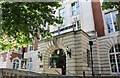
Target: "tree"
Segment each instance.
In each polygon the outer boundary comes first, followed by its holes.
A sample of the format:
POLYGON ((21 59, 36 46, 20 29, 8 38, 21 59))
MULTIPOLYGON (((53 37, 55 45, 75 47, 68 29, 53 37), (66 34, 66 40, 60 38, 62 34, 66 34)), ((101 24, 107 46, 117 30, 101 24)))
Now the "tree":
POLYGON ((114 9, 118 10, 119 14, 120 12, 120 1, 116 2, 112 2, 108 1, 109 2, 103 2, 102 4, 102 8, 103 10, 108 9, 114 9))
POLYGON ((42 37, 51 36, 51 34, 43 28, 41 28, 41 25, 45 26, 46 22, 49 25, 53 25, 55 26, 62 23, 62 21, 61 17, 57 16, 55 16, 55 10, 61 6, 59 2, 3 2, 2 5, 2 31, 1 29, 2 34, 0 42, 0 50, 3 51, 8 50, 14 48, 14 46, 24 46, 24 47, 30 44, 31 44, 35 37, 39 38, 38 37, 37 32, 40 31, 40 34, 42 37))

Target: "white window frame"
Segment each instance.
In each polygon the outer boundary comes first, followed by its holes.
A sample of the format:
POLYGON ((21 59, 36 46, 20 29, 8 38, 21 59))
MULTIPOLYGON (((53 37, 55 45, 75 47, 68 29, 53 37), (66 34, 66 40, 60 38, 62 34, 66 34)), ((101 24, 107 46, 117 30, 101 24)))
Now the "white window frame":
POLYGON ((32 70, 33 66, 33 59, 32 58, 28 58, 27 63, 27 68, 30 72, 32 70))
POLYGON ((15 58, 12 60, 12 69, 16 69, 16 70, 20 68, 20 60, 17 58, 19 57, 15 58), (15 62, 15 66, 14 68, 14 64, 15 62), (18 63, 18 67, 17 69, 17 65, 18 63), (17 63, 17 61, 18 61, 18 62, 17 63))
POLYGON ((64 7, 60 9, 59 10, 59 16, 60 16, 64 18, 65 20, 65 7, 64 7), (62 11, 62 12, 61 13, 61 11, 62 11), (62 16, 62 15, 63 15, 64 16, 62 16))
POLYGON ((32 45, 28 45, 28 47, 27 51, 29 52, 34 51, 35 39, 33 42, 33 45, 32 45), (30 48, 32 46, 33 48, 31 51, 30 48))
POLYGON ((74 1, 76 2, 71 3, 71 9, 72 15, 73 16, 78 15, 80 12, 81 11, 77 12, 78 7, 80 10, 80 2, 78 1, 74 1), (79 6, 76 5, 77 4, 78 2, 79 6), (75 5, 73 6, 72 6, 74 3, 75 5), (74 10, 72 8, 75 7, 74 10), (74 12, 76 13, 73 13, 74 12))
MULTIPOLYGON (((110 59, 109 59, 110 67, 110 70, 112 74, 120 74, 120 73, 117 60, 117 54, 120 54, 120 52, 117 52, 116 49, 115 44, 114 47, 113 45, 109 51, 109 57, 110 58, 110 55, 114 55, 115 57, 115 62, 117 70, 117 72, 112 72, 112 69, 110 59), (110 53, 110 51, 112 48, 113 46, 113 51, 115 52, 110 53)), ((118 45, 117 43, 116 45, 118 45)))
MULTIPOLYGON (((113 32, 115 32, 116 32, 115 26, 114 23, 113 17, 112 13, 115 12, 117 12, 118 15, 118 11, 113 11, 111 12, 110 12, 106 14, 105 15, 109 14, 110 16, 110 18, 111 22, 107 22, 107 21, 106 19, 106 24, 111 24, 110 23, 112 24, 113 32)), ((109 32, 109 28, 108 31, 108 33, 113 33, 111 32, 109 32)), ((108 25, 107 26, 108 29, 108 25)))
POLYGON ((34 45, 30 45, 29 44, 28 49, 29 52, 34 51, 34 45), (32 49, 30 48, 33 47, 32 49))

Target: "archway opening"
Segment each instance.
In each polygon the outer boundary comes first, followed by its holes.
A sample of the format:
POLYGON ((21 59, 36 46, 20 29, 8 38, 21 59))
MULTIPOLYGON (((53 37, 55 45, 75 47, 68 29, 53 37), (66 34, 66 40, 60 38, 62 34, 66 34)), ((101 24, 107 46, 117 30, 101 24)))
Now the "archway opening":
POLYGON ((62 70, 62 75, 65 75, 66 73, 66 56, 63 49, 58 49, 54 51, 50 57, 50 68, 61 68, 62 70))

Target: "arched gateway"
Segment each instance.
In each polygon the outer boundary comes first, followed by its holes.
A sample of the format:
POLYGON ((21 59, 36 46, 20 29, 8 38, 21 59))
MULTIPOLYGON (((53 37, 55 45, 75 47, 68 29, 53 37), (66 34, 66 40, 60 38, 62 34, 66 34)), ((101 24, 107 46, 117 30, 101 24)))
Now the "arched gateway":
POLYGON ((65 75, 66 73, 66 56, 63 49, 56 49, 52 54, 50 57, 50 65, 49 63, 51 69, 52 68, 61 68, 62 72, 62 75, 65 75))
POLYGON ((40 67, 39 71, 44 73, 51 74, 61 74, 66 75, 64 74, 69 75, 81 75, 82 77, 84 70, 86 75, 92 74, 91 73, 91 67, 88 67, 87 62, 87 53, 86 49, 89 49, 89 44, 88 46, 89 39, 87 34, 81 30, 78 31, 74 32, 70 32, 62 35, 56 36, 50 39, 42 40, 38 43, 40 43, 39 46, 39 50, 43 55, 43 59, 39 64, 40 66, 43 65, 43 67, 40 67))

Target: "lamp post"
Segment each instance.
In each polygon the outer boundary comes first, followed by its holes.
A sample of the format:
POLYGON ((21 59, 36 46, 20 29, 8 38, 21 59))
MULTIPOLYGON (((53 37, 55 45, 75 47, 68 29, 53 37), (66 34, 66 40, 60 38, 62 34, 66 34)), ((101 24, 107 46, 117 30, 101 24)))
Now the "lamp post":
POLYGON ((90 48, 91 54, 91 63, 92 67, 91 65, 92 71, 92 76, 94 76, 93 65, 93 60, 92 53, 92 49, 93 41, 89 41, 90 48))
POLYGON ((72 49, 68 48, 68 45, 66 50, 67 52, 67 56, 68 54, 71 59, 71 50, 72 49))

